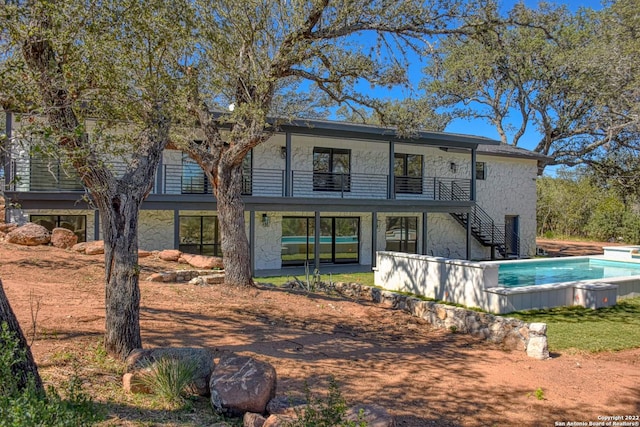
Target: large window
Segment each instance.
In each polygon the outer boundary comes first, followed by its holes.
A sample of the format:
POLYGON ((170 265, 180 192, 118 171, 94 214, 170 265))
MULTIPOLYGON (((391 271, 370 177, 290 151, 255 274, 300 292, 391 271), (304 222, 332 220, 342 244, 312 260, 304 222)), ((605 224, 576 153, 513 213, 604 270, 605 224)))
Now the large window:
POLYGON ((179 250, 186 253, 207 255, 212 256, 222 256, 218 219, 214 216, 180 216, 179 221, 179 250))
POLYGON ((350 165, 351 151, 347 149, 323 148, 315 147, 313 151, 313 187, 314 191, 325 191, 350 192, 350 165))
POLYGON ((417 217, 388 217, 386 223, 386 246, 385 250, 390 251, 410 253, 417 253, 417 217))
MULTIPOLYGON (((185 153, 182 154, 182 194, 200 194, 211 193, 212 189, 209 181, 201 167, 185 153)), ((249 151, 243 160, 242 169, 243 178, 242 179, 242 195, 252 195, 252 151, 249 151)))
MULTIPOLYGON (((322 217, 320 221, 320 261, 324 263, 359 263, 359 217, 322 217)), ((315 217, 284 217, 282 224, 282 249, 281 256, 283 265, 303 265, 314 260, 315 242, 315 217)))
POLYGON ((51 231, 55 228, 65 228, 72 231, 78 238, 78 243, 86 241, 86 216, 82 215, 30 215, 30 221, 46 228, 51 231))
POLYGON ((422 194, 423 159, 422 155, 406 154, 396 153, 394 159, 394 171, 395 193, 422 194))

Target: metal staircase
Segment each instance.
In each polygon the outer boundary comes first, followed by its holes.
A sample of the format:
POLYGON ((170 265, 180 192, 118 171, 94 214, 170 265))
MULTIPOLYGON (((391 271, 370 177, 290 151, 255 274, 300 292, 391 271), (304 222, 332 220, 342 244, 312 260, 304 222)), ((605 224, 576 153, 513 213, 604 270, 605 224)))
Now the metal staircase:
MULTIPOLYGON (((467 228, 467 222, 470 221, 471 235, 481 244, 487 247, 491 247, 491 259, 495 259, 497 253, 504 258, 515 257, 519 256, 519 250, 520 246, 519 237, 515 234, 508 236, 505 235, 504 225, 498 226, 489 214, 477 205, 473 205, 469 214, 465 213, 449 213, 453 218, 464 227, 467 228), (511 239, 509 247, 511 250, 508 254, 507 238, 511 239)), ((451 183, 451 187, 447 187, 444 183, 440 182, 440 194, 450 194, 450 200, 470 200, 470 196, 459 185, 454 182, 451 183)))

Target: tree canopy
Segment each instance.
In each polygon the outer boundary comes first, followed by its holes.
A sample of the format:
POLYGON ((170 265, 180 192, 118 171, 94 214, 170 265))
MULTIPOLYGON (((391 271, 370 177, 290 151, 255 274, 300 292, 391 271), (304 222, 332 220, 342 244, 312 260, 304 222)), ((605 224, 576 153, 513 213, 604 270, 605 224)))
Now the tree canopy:
POLYGON ((490 8, 484 18, 486 31, 449 35, 439 46, 426 69, 423 87, 427 94, 439 100, 438 106, 456 117, 485 119, 495 127, 503 143, 518 145, 527 131, 533 131, 541 136, 534 151, 553 157, 551 164, 577 165, 597 163, 618 150, 637 150, 639 146, 640 42, 640 24, 634 0, 616 0, 598 12, 584 8, 573 14, 565 7, 541 3, 537 9, 531 9, 521 4, 514 6, 505 17, 490 8))

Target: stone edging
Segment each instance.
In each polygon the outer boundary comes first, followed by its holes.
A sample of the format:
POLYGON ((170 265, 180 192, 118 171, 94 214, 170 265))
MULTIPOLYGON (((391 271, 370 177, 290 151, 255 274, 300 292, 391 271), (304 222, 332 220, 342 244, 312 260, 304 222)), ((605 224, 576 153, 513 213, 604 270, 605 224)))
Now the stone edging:
MULTIPOLYGON (((501 345, 508 350, 526 351, 528 356, 541 360, 549 358, 548 346, 546 332, 548 326, 544 323, 527 323, 518 319, 499 316, 493 314, 475 311, 464 308, 419 299, 415 297, 404 295, 357 283, 338 282, 329 284, 322 282, 316 285, 317 290, 328 292, 334 292, 347 297, 369 301, 395 309, 404 311, 416 317, 422 318, 428 323, 435 327, 461 333, 466 333, 501 345)), ((307 289, 298 282, 292 281, 283 285, 287 288, 307 289)))
MULTIPOLYGON (((460 333, 465 333, 502 345, 505 350, 525 351, 529 357, 542 360, 550 358, 546 333, 548 326, 544 323, 527 323, 518 319, 501 316, 421 299, 357 283, 336 282, 330 283, 321 282, 314 285, 314 290, 330 293, 335 293, 350 298, 368 301, 394 309, 405 311, 413 316, 421 318, 434 327, 460 333)), ((176 270, 155 273, 148 277, 146 281, 159 282, 188 282, 193 285, 203 285, 220 284, 224 282, 224 270, 176 270)), ((291 281, 284 284, 283 287, 293 289, 308 290, 300 281, 291 281)), ((263 286, 274 286, 262 282, 263 286)))

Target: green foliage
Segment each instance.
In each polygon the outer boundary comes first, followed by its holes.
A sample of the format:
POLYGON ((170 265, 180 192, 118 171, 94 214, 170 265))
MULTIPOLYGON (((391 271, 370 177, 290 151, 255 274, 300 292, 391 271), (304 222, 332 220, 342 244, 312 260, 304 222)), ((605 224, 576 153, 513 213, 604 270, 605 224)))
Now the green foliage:
POLYGON ((621 300, 614 306, 594 310, 577 306, 565 307, 559 307, 550 309, 511 313, 508 315, 529 322, 540 322, 547 323, 548 327, 547 334, 550 351, 560 351, 564 350, 597 352, 604 351, 614 351, 640 347, 640 297, 621 300))
POLYGON ((640 216, 637 212, 636 198, 629 194, 623 194, 618 187, 599 180, 589 171, 579 169, 571 172, 561 171, 557 177, 540 177, 537 182, 537 234, 547 237, 561 237, 584 238, 603 241, 623 239, 625 243, 635 244, 640 243, 640 216))
POLYGON ((545 400, 544 393, 543 389, 539 387, 539 388, 536 389, 534 394, 537 400, 545 400))
POLYGON ((168 357, 164 357, 149 364, 149 372, 142 376, 142 382, 159 397, 168 408, 181 408, 186 404, 185 395, 187 388, 193 381, 197 366, 195 362, 188 360, 184 360, 168 357))
POLYGON ((346 402, 341 393, 335 378, 331 377, 329 381, 328 395, 324 398, 318 398, 313 396, 308 386, 305 383, 305 393, 307 404, 301 407, 296 407, 296 420, 287 424, 287 427, 367 427, 368 424, 364 421, 362 410, 358 415, 358 421, 346 420, 347 408, 346 402))
POLYGON ((504 144, 518 145, 527 132, 533 129, 541 136, 534 151, 553 157, 553 164, 575 165, 605 158, 611 153, 626 147, 638 148, 638 112, 637 93, 640 83, 638 68, 640 56, 637 39, 640 24, 632 6, 635 0, 621 0, 608 4, 599 11, 583 9, 574 13, 565 6, 542 2, 535 8, 530 8, 520 1, 505 14, 496 7, 487 7, 484 16, 477 14, 468 18, 470 22, 483 21, 476 32, 449 35, 429 57, 423 85, 428 96, 434 98, 440 108, 456 117, 482 119, 494 126, 504 144))
POLYGON ((24 389, 20 390, 13 375, 11 375, 11 367, 25 358, 24 352, 19 350, 18 339, 8 329, 4 322, 0 331, 0 341, 6 344, 0 347, 0 427, 43 426, 59 427, 88 426, 102 419, 102 415, 96 409, 91 400, 82 390, 80 378, 75 374, 65 385, 65 399, 52 387, 49 387, 45 396, 38 392, 32 379, 24 389))

